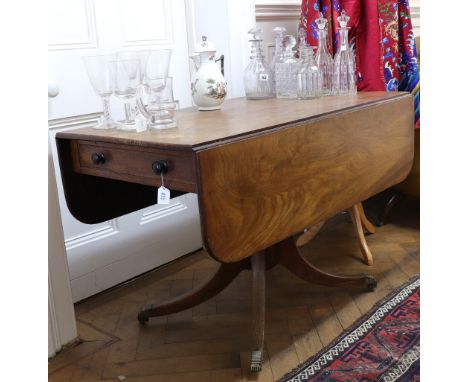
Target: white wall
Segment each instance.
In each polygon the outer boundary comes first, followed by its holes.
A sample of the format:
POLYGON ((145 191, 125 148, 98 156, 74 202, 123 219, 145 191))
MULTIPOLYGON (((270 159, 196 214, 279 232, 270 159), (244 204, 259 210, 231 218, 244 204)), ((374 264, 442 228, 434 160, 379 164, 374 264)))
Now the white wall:
POLYGON ((193 52, 195 44, 200 41, 202 36, 206 35, 208 40, 214 43, 217 49, 216 55, 217 59, 223 53, 225 57, 224 68, 224 74, 227 85, 227 97, 230 98, 245 96, 243 85, 243 70, 248 64, 249 58, 248 31, 255 26, 255 7, 254 0, 245 0, 241 1, 237 0, 186 0, 186 11, 187 15, 191 15, 187 26, 189 37, 189 51, 193 52))
POLYGON ((256 0, 255 9, 256 7, 256 25, 263 30, 264 44, 268 60, 271 58, 274 52, 274 37, 272 32, 273 28, 280 26, 286 28, 286 34, 290 34, 296 36, 300 17, 301 7, 301 0, 256 0))
POLYGON ((51 357, 64 345, 72 341, 77 337, 77 333, 75 319, 66 254, 65 249, 63 232, 61 222, 54 167, 49 142, 48 157, 48 303, 49 307, 48 312, 48 356, 51 357))

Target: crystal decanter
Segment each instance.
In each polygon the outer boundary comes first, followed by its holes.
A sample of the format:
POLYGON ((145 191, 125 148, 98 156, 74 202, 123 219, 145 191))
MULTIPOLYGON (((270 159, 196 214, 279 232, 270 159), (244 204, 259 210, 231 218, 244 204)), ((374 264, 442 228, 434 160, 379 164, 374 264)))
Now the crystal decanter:
POLYGON ((298 84, 298 98, 303 99, 308 99, 320 97, 321 93, 321 78, 319 70, 314 58, 313 48, 309 46, 305 46, 301 48, 301 66, 299 70, 297 78, 298 84))
POLYGON ((273 89, 276 94, 276 81, 275 77, 276 67, 276 63, 283 61, 283 52, 282 41, 286 32, 286 28, 282 27, 276 27, 273 29, 273 33, 275 41, 275 49, 274 54, 270 62, 270 68, 272 72, 273 76, 273 89))
POLYGON ((297 76, 299 69, 299 61, 295 56, 293 48, 296 44, 296 40, 294 36, 290 35, 285 35, 282 41, 282 45, 284 49, 283 57, 282 61, 276 63, 275 80, 276 78, 276 94, 277 98, 297 98, 297 76))
POLYGON ((334 93, 340 95, 356 94, 356 85, 355 62, 353 51, 350 48, 348 41, 348 34, 349 28, 347 25, 350 17, 345 14, 347 13, 343 10, 338 18, 337 17, 340 27, 339 31, 340 37, 340 43, 339 48, 334 58, 334 68, 333 85, 334 93))
POLYGON ((298 55, 302 66, 302 61, 304 60, 304 56, 303 49, 309 46, 306 40, 306 31, 301 27, 299 27, 298 34, 298 55))
POLYGON ((316 56, 316 60, 320 73, 321 77, 322 95, 326 96, 332 94, 333 88, 333 59, 329 51, 328 46, 328 37, 327 20, 324 18, 322 13, 320 13, 320 17, 315 20, 318 28, 318 48, 316 56))
POLYGON ((273 79, 273 75, 271 70, 265 59, 263 52, 261 34, 263 30, 254 28, 247 32, 252 36, 249 40, 251 44, 251 55, 250 57, 251 61, 244 71, 244 84, 246 96, 247 99, 262 99, 274 97, 273 79))

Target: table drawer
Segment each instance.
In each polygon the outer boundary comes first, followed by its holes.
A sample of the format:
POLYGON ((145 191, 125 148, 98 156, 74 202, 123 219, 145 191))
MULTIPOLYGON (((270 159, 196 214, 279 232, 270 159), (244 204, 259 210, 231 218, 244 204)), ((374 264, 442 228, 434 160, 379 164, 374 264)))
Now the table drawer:
POLYGON ((80 173, 90 175, 115 179, 148 185, 161 186, 161 176, 155 172, 157 163, 164 161, 167 165, 167 171, 164 175, 164 185, 171 189, 189 192, 196 192, 196 180, 194 158, 192 152, 177 151, 143 148, 136 146, 87 141, 71 140, 74 170, 80 173))

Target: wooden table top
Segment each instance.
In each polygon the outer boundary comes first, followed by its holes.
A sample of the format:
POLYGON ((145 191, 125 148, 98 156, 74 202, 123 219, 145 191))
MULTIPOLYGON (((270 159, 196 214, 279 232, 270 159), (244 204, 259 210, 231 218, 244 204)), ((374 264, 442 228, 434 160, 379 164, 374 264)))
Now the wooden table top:
POLYGON ((241 98, 226 101, 219 111, 201 112, 194 108, 181 109, 177 114, 178 127, 169 130, 134 133, 112 130, 77 129, 56 134, 66 201, 71 213, 80 221, 90 224, 111 219, 156 203, 155 190, 161 183, 161 176, 156 174, 153 165, 163 159, 169 166, 164 178, 166 186, 175 192, 197 192, 205 247, 217 259, 223 262, 237 262, 271 246, 316 223, 404 180, 413 162, 414 107, 410 93, 363 92, 353 96, 334 96, 311 100, 270 100, 252 101, 241 98), (106 158, 102 163, 91 158, 100 155, 106 158))
POLYGON ((137 133, 118 130, 98 130, 90 128, 85 128, 59 133, 59 138, 93 140, 104 142, 128 144, 132 145, 183 150, 195 150, 240 139, 261 133, 266 129, 272 129, 298 122, 316 119, 335 113, 365 107, 373 104, 385 102, 396 98, 410 96, 405 92, 360 92, 353 96, 332 96, 309 100, 286 100, 282 99, 250 100, 243 98, 237 98, 228 100, 222 105, 221 110, 199 112, 196 107, 184 108, 177 112, 178 127, 172 129, 162 130, 154 130, 137 133))

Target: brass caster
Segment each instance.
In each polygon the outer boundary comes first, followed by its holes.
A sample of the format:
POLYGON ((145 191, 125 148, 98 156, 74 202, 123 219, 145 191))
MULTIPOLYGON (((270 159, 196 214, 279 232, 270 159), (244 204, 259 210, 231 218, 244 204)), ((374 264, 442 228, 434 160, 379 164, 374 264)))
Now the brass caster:
POLYGON ((377 286, 377 281, 373 276, 367 275, 365 277, 366 290, 371 292, 374 291, 377 286))
POLYGON ((262 367, 262 359, 263 357, 262 350, 253 350, 251 356, 251 361, 250 370, 253 372, 260 372, 262 367))
POLYGON ((152 308, 152 305, 147 305, 142 308, 142 309, 138 314, 137 318, 140 324, 144 324, 144 323, 148 322, 150 317, 149 312, 152 308))

